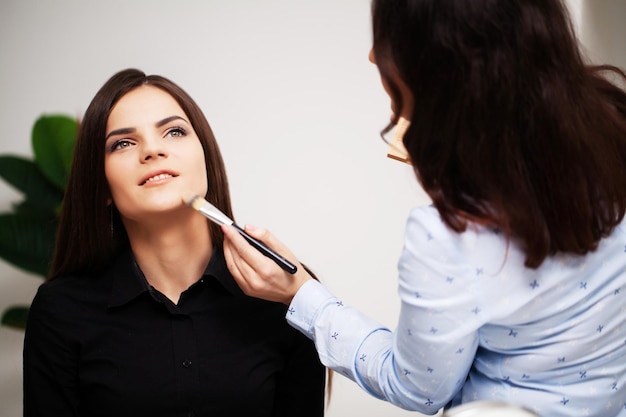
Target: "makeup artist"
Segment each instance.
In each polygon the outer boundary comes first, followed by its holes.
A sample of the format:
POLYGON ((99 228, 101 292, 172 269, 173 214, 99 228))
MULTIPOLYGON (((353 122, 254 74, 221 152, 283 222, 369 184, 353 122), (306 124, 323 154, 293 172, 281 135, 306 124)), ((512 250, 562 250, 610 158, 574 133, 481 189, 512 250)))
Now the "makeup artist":
POLYGON ((284 322, 285 305, 244 296, 228 271, 223 254, 223 235, 218 226, 180 202, 182 194, 194 189, 232 218, 232 211, 226 172, 216 140, 202 111, 187 93, 167 78, 130 69, 114 74, 96 94, 81 121, 72 169, 64 200, 54 257, 47 281, 39 289, 30 309, 24 344, 24 416, 114 416, 118 417, 231 416, 323 416, 324 408, 325 369, 319 360, 313 342, 284 322))
MULTIPOLYGON (((623 221, 626 208, 626 93, 610 80, 624 81, 624 73, 615 67, 590 67, 582 56, 565 5, 560 0, 372 0, 373 46, 369 59, 377 65, 394 112, 389 130, 403 118, 411 122, 402 139, 418 180, 432 200, 432 206, 411 209, 398 266, 401 312, 394 332, 343 303, 301 269, 292 277, 251 247, 231 227, 224 227, 226 263, 245 294, 288 304, 287 322, 315 341, 322 363, 350 378, 371 395, 410 410, 433 415, 443 407, 480 400, 497 400, 529 408, 542 417, 579 416, 626 417, 626 234, 623 221)), ((246 227, 248 232, 291 260, 296 259, 287 247, 263 228, 246 227)))

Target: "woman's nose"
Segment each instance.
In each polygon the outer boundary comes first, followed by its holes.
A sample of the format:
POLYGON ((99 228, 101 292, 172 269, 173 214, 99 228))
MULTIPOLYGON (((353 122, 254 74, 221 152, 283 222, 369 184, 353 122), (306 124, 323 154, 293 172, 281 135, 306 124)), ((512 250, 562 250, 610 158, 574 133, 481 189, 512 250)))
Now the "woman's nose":
POLYGON ((142 149, 142 156, 141 158, 143 162, 146 162, 159 157, 163 158, 167 158, 168 154, 166 150, 162 141, 157 140, 153 141, 148 141, 144 142, 142 149))

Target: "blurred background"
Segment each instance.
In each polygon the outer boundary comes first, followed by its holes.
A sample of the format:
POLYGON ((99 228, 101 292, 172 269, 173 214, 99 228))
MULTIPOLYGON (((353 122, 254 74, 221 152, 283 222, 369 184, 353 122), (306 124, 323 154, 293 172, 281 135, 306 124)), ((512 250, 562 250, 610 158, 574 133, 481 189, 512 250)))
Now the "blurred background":
MULTIPOLYGON (((32 157, 31 130, 36 119, 45 114, 63 114, 80 118, 98 88, 114 73, 129 66, 168 77, 188 91, 204 111, 221 146, 230 180, 235 216, 240 224, 251 223, 269 228, 309 265, 336 294, 393 329, 398 311, 396 264, 401 248, 404 224, 411 206, 429 203, 408 165, 386 158, 387 148, 378 134, 390 118, 389 100, 381 86, 376 68, 367 59, 371 41, 369 0, 181 0, 175 1, 159 0, 0 0, 0 123, 6 128, 0 136, 0 154, 32 157)), ((625 30, 626 0, 569 0, 568 4, 586 55, 592 60, 626 67, 625 30)), ((0 331, 0 417, 22 415, 22 330, 1 326, 0 331)), ((415 415, 368 396, 350 381, 337 374, 327 416, 394 416, 415 415)), ((0 259, 0 312, 15 304, 29 305, 43 277, 26 272, 0 259)), ((22 199, 18 191, 0 180, 0 212, 5 212, 22 199)))

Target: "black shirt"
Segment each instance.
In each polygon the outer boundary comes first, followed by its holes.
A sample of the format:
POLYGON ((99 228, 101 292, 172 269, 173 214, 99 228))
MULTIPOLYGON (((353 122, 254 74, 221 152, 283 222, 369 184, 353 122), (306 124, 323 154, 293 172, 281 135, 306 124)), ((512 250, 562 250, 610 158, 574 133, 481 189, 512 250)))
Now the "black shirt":
POLYGON ((119 256, 106 271, 99 274, 58 278, 41 286, 31 306, 24 342, 24 416, 82 416, 148 416, 152 417, 201 416, 323 416, 325 373, 312 342, 286 323, 284 305, 256 299, 243 294, 228 271, 221 251, 216 250, 202 278, 185 291, 176 305, 148 284, 129 250, 119 256))

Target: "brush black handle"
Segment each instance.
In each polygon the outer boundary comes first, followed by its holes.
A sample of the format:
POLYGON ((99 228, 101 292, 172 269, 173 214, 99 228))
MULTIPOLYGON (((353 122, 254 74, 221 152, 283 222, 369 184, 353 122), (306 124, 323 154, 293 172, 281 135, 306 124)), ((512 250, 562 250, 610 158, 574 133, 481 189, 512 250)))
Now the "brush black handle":
POLYGON ((250 236, 239 226, 233 223, 232 225, 249 243, 263 254, 273 260, 283 269, 291 274, 293 274, 297 271, 297 267, 290 262, 286 259, 277 253, 260 241, 250 236))

